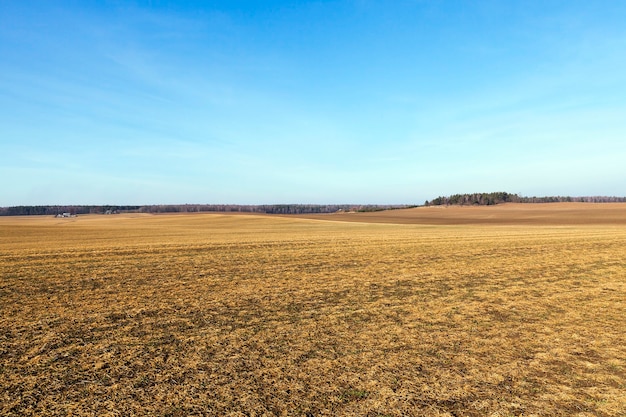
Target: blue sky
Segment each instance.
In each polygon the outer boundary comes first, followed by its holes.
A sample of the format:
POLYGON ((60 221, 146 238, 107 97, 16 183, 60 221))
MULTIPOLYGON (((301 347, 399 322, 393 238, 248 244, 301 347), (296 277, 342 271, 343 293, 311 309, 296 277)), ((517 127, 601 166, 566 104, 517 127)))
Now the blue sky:
POLYGON ((240 1, 174 2, 20 1, 0 0, 0 206, 41 204, 316 203, 415 203, 452 193, 506 191, 529 195, 626 195, 626 2, 614 1, 240 1))

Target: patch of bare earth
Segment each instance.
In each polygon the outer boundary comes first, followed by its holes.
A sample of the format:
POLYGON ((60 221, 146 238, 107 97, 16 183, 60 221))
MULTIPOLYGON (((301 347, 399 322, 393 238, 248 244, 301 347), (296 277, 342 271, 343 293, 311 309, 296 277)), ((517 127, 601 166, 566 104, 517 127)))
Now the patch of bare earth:
POLYGON ((302 215, 297 217, 312 219, 355 222, 377 223, 440 225, 534 225, 538 226, 559 225, 626 225, 626 203, 556 203, 522 204, 508 203, 490 206, 435 206, 361 213, 344 212, 331 214, 324 214, 302 215))
POLYGON ((626 408, 626 229, 622 225, 520 226, 429 226, 327 222, 259 216, 193 215, 179 216, 121 216, 84 216, 69 220, 48 218, 0 219, 0 416, 90 415, 229 416, 624 416, 626 408))

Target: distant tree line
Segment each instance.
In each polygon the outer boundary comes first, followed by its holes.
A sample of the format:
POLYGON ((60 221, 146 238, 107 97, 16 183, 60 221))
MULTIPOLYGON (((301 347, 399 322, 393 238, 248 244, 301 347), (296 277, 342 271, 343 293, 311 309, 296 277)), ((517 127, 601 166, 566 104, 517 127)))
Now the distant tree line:
MULTIPOLYGON (((0 216, 37 215, 50 215, 55 216, 65 213, 73 215, 96 214, 141 213, 184 213, 205 212, 287 214, 317 214, 343 212, 372 212, 386 210, 416 207, 416 205, 365 205, 333 204, 327 205, 305 204, 249 205, 220 204, 185 204, 181 205, 51 205, 0 207, 0 216)), ((505 192, 493 192, 490 193, 456 194, 445 197, 441 196, 423 204, 427 206, 454 205, 492 205, 510 202, 517 203, 585 202, 599 203, 626 202, 626 197, 612 197, 602 196, 580 197, 558 196, 554 197, 525 197, 505 192)))
POLYGON ((0 216, 33 215, 57 215, 65 213, 69 213, 72 215, 95 214, 115 213, 124 212, 133 212, 141 208, 141 206, 130 206, 108 205, 97 206, 75 205, 53 205, 49 206, 41 205, 36 206, 24 206, 0 207, 0 216))
POLYGON ((577 197, 563 196, 533 197, 523 197, 518 195, 505 192, 494 192, 490 193, 456 194, 445 197, 441 196, 429 201, 424 202, 426 206, 453 205, 492 205, 504 203, 542 203, 565 202, 586 202, 597 203, 626 202, 626 197, 598 196, 577 197))
POLYGON ((408 205, 329 205, 295 204, 262 205, 202 204, 186 204, 182 205, 156 205, 134 206, 104 205, 28 206, 0 207, 0 216, 35 215, 50 215, 54 216, 65 213, 73 215, 94 214, 141 213, 183 213, 206 212, 227 212, 279 214, 312 214, 333 213, 342 211, 357 212, 368 212, 413 207, 408 205))
POLYGON ((204 212, 230 212, 253 213, 276 214, 301 214, 324 213, 334 213, 340 211, 365 211, 382 210, 394 208, 403 208, 408 206, 390 205, 326 205, 304 204, 287 204, 265 205, 203 205, 187 204, 185 205, 152 205, 140 207, 136 212, 147 213, 181 213, 204 212))

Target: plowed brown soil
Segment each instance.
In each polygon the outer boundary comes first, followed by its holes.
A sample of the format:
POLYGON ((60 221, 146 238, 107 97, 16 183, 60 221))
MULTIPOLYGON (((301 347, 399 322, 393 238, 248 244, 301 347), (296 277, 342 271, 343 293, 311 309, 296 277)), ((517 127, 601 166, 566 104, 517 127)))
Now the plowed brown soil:
POLYGON ((310 215, 303 215, 298 217, 314 219, 374 223, 416 224, 448 225, 475 224, 508 225, 582 225, 586 224, 595 225, 626 225, 626 203, 544 203, 540 204, 504 204, 492 206, 437 206, 363 213, 353 213, 345 212, 332 214, 310 215))

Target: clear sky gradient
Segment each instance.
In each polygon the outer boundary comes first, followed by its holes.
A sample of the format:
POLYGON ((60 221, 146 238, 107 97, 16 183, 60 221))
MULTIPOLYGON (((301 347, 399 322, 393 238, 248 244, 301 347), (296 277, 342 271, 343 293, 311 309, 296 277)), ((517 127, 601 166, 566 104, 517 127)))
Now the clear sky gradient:
POLYGON ((0 206, 45 204, 320 203, 415 203, 453 193, 505 191, 527 195, 626 195, 626 2, 620 1, 215 1, 147 2, 97 1, 0 1, 0 206))

